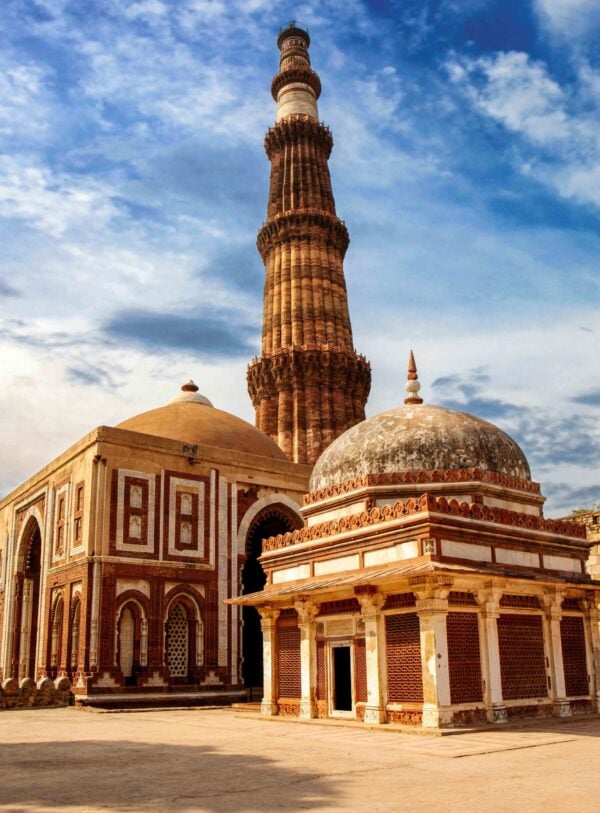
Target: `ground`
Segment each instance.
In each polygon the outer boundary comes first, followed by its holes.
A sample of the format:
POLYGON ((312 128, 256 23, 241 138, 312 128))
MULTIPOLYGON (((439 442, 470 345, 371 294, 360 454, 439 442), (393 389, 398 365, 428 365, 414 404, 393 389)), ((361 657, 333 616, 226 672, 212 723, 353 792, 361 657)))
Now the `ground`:
POLYGON ((101 713, 69 708, 0 712, 0 811, 19 813, 63 811, 78 813, 97 811, 137 811, 183 813, 190 811, 262 813, 269 811, 421 811, 437 809, 447 812, 516 811, 600 811, 591 768, 600 761, 600 719, 544 722, 535 726, 440 737, 420 736, 348 726, 268 720, 227 709, 162 710, 149 712, 101 713))

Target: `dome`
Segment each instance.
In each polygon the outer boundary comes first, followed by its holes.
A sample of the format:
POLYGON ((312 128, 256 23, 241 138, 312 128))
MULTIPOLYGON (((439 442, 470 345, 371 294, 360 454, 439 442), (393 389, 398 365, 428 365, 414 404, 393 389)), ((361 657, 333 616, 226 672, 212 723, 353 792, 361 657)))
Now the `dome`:
POLYGON ((175 440, 191 444, 206 445, 260 456, 283 461, 287 460, 286 456, 273 440, 245 421, 227 412, 215 408, 207 398, 199 393, 196 385, 191 380, 181 388, 181 392, 167 405, 137 415, 119 424, 118 428, 175 440))
POLYGON ((356 425, 337 438, 324 452, 315 464, 310 483, 312 493, 367 475, 387 474, 408 471, 422 471, 476 468, 527 480, 531 479, 528 462, 520 447, 504 432, 489 422, 466 413, 438 406, 424 405, 418 395, 418 384, 415 367, 412 380, 409 367, 408 397, 403 405, 370 418, 356 425))

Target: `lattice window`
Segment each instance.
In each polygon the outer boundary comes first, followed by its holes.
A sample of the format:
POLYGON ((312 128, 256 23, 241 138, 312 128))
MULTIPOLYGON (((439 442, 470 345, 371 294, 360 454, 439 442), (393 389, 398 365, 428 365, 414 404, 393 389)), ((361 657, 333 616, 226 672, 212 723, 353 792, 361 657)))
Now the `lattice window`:
POLYGON ((540 606, 539 601, 537 596, 515 595, 506 594, 501 597, 500 602, 500 607, 507 607, 529 609, 539 609, 540 606))
POLYGON ((354 666, 355 672, 355 684, 356 698, 357 702, 367 702, 367 680, 366 655, 365 638, 355 639, 354 645, 355 649, 355 662, 354 666))
POLYGON ((568 609, 572 610, 576 610, 576 611, 581 609, 580 604, 580 599, 576 598, 564 598, 562 605, 563 611, 568 609))
POLYGON ((503 699, 518 699, 544 697, 548 695, 542 621, 540 616, 512 614, 501 614, 498 620, 498 632, 503 699))
POLYGON ((451 703, 479 702, 483 700, 478 619, 477 612, 450 612, 447 617, 447 631, 451 703))
POLYGON ((403 614, 386 616, 386 641, 388 696, 390 702, 423 702, 421 661, 419 620, 416 613, 403 614))
POLYGON ((317 644, 317 700, 323 701, 327 700, 327 678, 326 655, 326 645, 324 641, 319 641, 317 644))
POLYGON ((454 605, 460 605, 477 606, 477 602, 473 594, 469 592, 455 591, 450 591, 448 598, 449 604, 454 605))
POLYGON ((170 608, 167 626, 167 664, 171 677, 186 677, 188 672, 188 623, 186 614, 184 609, 181 604, 176 604, 170 608))
POLYGON ((278 674, 279 696, 287 698, 301 698, 300 647, 300 631, 298 626, 284 625, 278 625, 277 638, 277 660, 278 674))
POLYGON ((357 599, 352 598, 350 599, 336 601, 324 602, 320 605, 319 615, 327 615, 358 612, 360 611, 360 605, 357 599))
POLYGON ((567 696, 589 695, 589 688, 587 670, 586 648, 583 617, 566 616, 561 619, 560 626, 566 691, 567 696))
POLYGON ((413 593, 404 593, 402 594, 396 594, 388 595, 383 610, 415 606, 416 600, 413 593))

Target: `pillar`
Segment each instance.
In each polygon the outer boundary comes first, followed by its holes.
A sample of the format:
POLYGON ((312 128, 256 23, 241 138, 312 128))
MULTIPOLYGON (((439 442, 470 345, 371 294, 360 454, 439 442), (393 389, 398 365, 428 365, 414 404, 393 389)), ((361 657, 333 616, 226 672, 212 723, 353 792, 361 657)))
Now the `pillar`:
POLYGON ((452 720, 449 675, 446 620, 448 609, 447 598, 428 597, 417 599, 416 605, 420 623, 420 634, 423 689, 423 727, 432 728, 448 725, 452 720))
POLYGON ((502 724, 507 722, 507 713, 503 698, 502 691, 500 659, 497 622, 499 615, 499 603, 502 592, 502 588, 492 588, 480 593, 479 602, 481 606, 480 617, 481 621, 480 628, 482 667, 484 690, 484 698, 488 721, 493 723, 502 724))
POLYGON ((301 598, 294 605, 298 615, 298 624, 300 632, 301 695, 299 716, 302 720, 317 717, 316 708, 316 641, 315 618, 318 612, 319 605, 313 604, 309 599, 301 598))
POLYGON ((560 623, 562 612, 563 593, 557 589, 556 593, 543 595, 543 601, 547 626, 547 648, 550 666, 551 680, 551 694, 554 716, 564 717, 571 715, 570 704, 566 697, 566 692, 560 623))
POLYGON ((261 704, 261 715, 274 716, 278 714, 277 701, 277 655, 276 651, 277 641, 277 621, 280 611, 269 606, 257 607, 260 616, 263 640, 263 698, 261 704))
POLYGON ((372 590, 365 592, 357 591, 357 597, 360 603, 362 616, 365 628, 365 646, 367 689, 367 703, 365 707, 364 722, 371 724, 381 724, 386 722, 384 691, 384 681, 382 672, 383 662, 383 655, 382 650, 385 645, 385 635, 383 629, 382 607, 385 602, 385 596, 372 590))

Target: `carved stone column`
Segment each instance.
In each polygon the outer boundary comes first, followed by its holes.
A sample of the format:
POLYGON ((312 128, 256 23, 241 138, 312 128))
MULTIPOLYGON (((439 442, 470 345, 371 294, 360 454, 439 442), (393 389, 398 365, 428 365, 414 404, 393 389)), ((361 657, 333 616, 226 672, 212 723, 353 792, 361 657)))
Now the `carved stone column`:
POLYGON ((316 683, 317 679, 316 668, 316 647, 315 618, 318 612, 319 606, 314 604, 309 599, 301 597, 294 605, 298 615, 298 624, 300 632, 301 695, 299 715, 300 719, 308 719, 316 717, 316 683))
POLYGON ((423 690, 423 727, 433 728, 449 724, 451 720, 451 708, 446 619, 448 611, 447 590, 444 597, 434 597, 418 598, 416 604, 420 625, 421 655, 423 690))
POLYGON ((261 705, 261 714, 269 716, 276 716, 278 711, 277 706, 277 654, 276 650, 277 644, 277 621, 280 611, 269 606, 257 607, 260 615, 263 639, 263 697, 261 705))
POLYGON ((481 649, 484 696, 488 721, 493 723, 502 724, 507 722, 507 713, 502 694, 501 672, 497 620, 499 616, 499 604, 502 593, 502 587, 495 586, 479 592, 478 600, 481 607, 480 614, 480 627, 481 649))
POLYGON ((381 724, 386 722, 384 694, 384 682, 382 673, 383 655, 383 650, 385 646, 385 635, 383 629, 383 618, 381 610, 385 602, 385 595, 373 591, 361 592, 357 590, 356 594, 361 606, 362 617, 365 625, 365 647, 367 690, 367 704, 365 708, 364 722, 371 724, 381 724))
POLYGON ((566 697, 565 682, 560 623, 562 612, 562 602, 565 594, 558 590, 553 594, 543 596, 543 601, 547 625, 548 650, 551 673, 551 689, 550 694, 552 699, 554 716, 565 717, 571 714, 570 704, 566 697))

